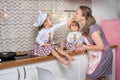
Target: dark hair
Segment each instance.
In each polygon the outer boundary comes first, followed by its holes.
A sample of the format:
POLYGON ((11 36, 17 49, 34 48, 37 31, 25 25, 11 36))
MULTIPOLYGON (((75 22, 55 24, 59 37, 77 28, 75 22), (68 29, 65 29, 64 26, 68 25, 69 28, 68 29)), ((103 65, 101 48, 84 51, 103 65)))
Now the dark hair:
POLYGON ((79 23, 76 21, 72 21, 70 25, 70 28, 73 23, 75 25, 78 26, 78 32, 80 28, 80 27, 79 23))
POLYGON ((39 28, 39 32, 43 27, 44 29, 44 22, 42 25, 37 28, 39 28))
POLYGON ((92 12, 91 8, 90 8, 86 6, 82 6, 78 7, 82 10, 82 17, 83 15, 86 19, 86 22, 81 31, 82 31, 82 34, 86 36, 89 34, 89 29, 90 25, 92 25, 96 23, 96 21, 94 17, 92 16, 92 12))

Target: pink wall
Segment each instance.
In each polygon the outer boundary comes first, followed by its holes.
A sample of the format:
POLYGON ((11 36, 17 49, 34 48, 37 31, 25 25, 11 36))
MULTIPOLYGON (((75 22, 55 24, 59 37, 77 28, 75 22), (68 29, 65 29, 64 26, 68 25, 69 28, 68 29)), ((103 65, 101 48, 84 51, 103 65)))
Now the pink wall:
POLYGON ((116 80, 120 80, 120 19, 114 19, 112 20, 102 20, 100 23, 100 24, 103 29, 103 30, 105 33, 107 39, 110 44, 114 44, 118 46, 116 52, 117 52, 116 55, 116 80))
POLYGON ((107 39, 110 44, 114 44, 118 46, 116 52, 116 80, 120 80, 120 19, 115 19, 113 20, 102 20, 100 23, 100 24, 103 29, 103 30, 105 33, 107 39))

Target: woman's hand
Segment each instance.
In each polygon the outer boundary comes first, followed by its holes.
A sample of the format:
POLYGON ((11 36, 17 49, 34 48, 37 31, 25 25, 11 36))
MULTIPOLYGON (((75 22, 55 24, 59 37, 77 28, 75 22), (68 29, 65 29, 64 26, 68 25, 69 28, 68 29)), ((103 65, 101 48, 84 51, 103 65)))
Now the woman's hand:
POLYGON ((83 45, 81 43, 77 43, 76 45, 77 49, 80 45, 81 46, 83 45))
POLYGON ((81 51, 83 51, 88 50, 88 46, 83 44, 82 43, 80 50, 81 51))
POLYGON ((48 47, 52 45, 48 43, 47 44, 46 42, 43 46, 48 47))

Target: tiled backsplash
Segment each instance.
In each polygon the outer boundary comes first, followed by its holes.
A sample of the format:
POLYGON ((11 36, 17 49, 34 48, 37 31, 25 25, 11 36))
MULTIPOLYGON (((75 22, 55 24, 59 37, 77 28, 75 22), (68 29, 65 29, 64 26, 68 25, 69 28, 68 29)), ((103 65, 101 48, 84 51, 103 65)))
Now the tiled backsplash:
MULTIPOLYGON (((51 13, 53 12, 55 15, 55 17, 53 19, 54 23, 60 22, 62 20, 70 18, 74 13, 75 12, 66 12, 63 10, 75 10, 81 5, 86 5, 91 6, 91 0, 49 0, 51 1, 47 0, 0 0, 0 52, 7 51, 21 51, 30 50, 33 46, 35 43, 35 38, 37 33, 37 29, 32 26, 37 16, 39 8, 40 9, 46 12, 51 13), (8 16, 9 17, 5 18, 4 17, 5 5, 7 10, 8 16), (54 10, 56 11, 51 11, 54 10)), ((65 25, 55 32, 55 38, 57 38, 63 40, 67 35, 69 31, 67 27, 65 25)))

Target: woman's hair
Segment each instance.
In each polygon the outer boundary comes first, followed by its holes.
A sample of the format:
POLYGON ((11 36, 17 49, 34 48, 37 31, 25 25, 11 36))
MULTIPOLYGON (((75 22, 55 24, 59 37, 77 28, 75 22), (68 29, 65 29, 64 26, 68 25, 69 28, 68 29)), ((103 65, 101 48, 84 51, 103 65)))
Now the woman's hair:
POLYGON ((78 32, 80 28, 80 27, 79 23, 76 21, 72 21, 70 25, 71 28, 71 25, 74 25, 78 27, 78 32))
POLYGON ((91 8, 90 8, 86 6, 82 6, 78 7, 82 10, 82 17, 83 15, 86 19, 86 22, 82 29, 81 30, 83 35, 87 36, 89 33, 89 29, 90 25, 92 25, 96 23, 96 21, 94 17, 92 16, 92 12, 91 8))

